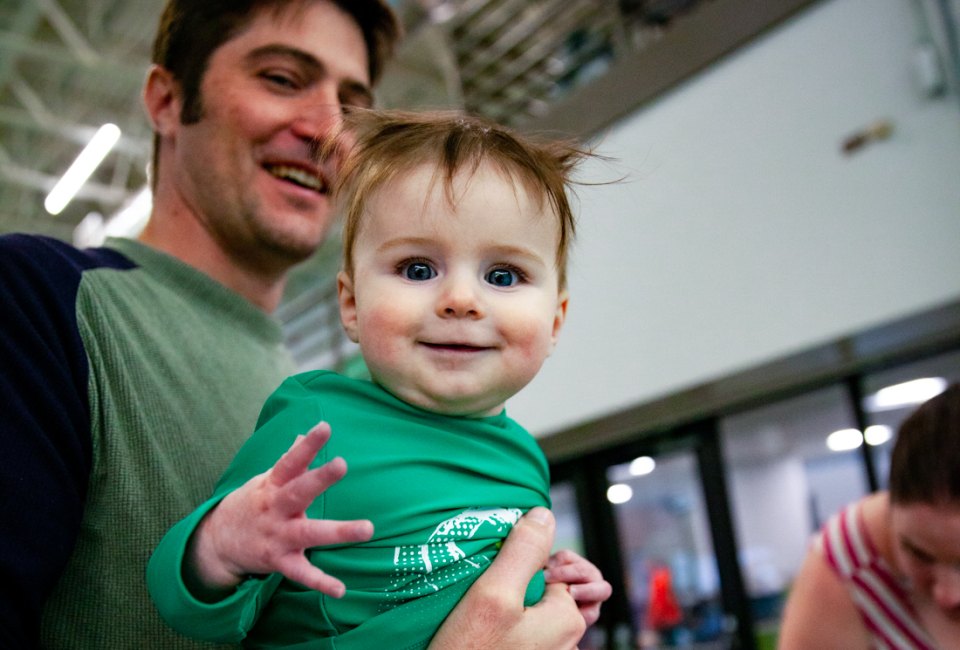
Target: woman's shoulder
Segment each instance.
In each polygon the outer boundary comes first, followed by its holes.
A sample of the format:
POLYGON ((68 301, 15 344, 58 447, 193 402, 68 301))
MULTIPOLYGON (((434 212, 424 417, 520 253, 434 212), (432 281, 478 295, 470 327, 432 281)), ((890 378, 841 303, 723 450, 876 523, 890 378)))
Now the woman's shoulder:
POLYGON ((872 546, 876 555, 883 559, 887 564, 892 566, 892 550, 890 538, 889 520, 890 508, 889 494, 885 491, 880 491, 869 495, 860 500, 859 505, 864 531, 872 546))

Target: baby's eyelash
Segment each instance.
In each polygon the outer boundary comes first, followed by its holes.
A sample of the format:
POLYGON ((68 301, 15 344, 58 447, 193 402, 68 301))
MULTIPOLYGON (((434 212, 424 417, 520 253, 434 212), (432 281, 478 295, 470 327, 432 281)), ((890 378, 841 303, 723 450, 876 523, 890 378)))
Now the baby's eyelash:
POLYGON ((518 281, 523 282, 527 282, 530 276, 522 269, 516 266, 509 264, 502 264, 494 267, 490 270, 505 270, 510 271, 516 274, 518 281))
POLYGON ((395 272, 399 274, 412 264, 422 264, 433 267, 433 263, 429 259, 421 257, 414 257, 410 258, 407 258, 400 261, 395 265, 395 272))

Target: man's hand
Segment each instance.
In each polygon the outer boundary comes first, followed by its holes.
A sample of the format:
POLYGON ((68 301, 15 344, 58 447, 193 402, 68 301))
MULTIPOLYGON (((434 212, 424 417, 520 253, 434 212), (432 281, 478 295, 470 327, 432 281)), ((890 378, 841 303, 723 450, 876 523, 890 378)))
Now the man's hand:
POLYGON ((544 508, 533 508, 516 524, 492 564, 474 584, 447 618, 429 646, 430 650, 567 650, 575 648, 586 628, 585 621, 565 584, 548 584, 543 599, 532 607, 524 608, 523 600, 526 587, 535 573, 546 565, 555 532, 555 521, 550 511, 544 508))
POLYGON ((569 586, 569 593, 577 603, 587 627, 593 625, 599 618, 601 605, 612 595, 612 587, 603 577, 599 569, 585 558, 570 550, 562 550, 552 555, 548 563, 545 578, 547 583, 563 583, 569 586))
POLYGON ((233 588, 247 575, 279 572, 291 580, 334 597, 341 597, 345 591, 345 584, 311 564, 304 554, 305 549, 317 546, 367 541, 373 535, 373 525, 369 520, 337 521, 309 519, 305 513, 307 507, 320 495, 346 474, 346 462, 341 458, 336 458, 315 469, 308 468, 330 436, 330 426, 321 422, 304 436, 300 436, 270 470, 253 478, 223 499, 204 519, 195 532, 188 549, 186 575, 190 588, 199 596, 211 597, 233 588))

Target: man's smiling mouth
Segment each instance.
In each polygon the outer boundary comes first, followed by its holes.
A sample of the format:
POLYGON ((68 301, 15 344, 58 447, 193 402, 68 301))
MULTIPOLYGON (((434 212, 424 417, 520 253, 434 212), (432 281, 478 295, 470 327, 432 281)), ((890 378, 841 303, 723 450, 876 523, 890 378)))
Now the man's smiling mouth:
POLYGON ((327 187, 322 177, 317 174, 307 171, 301 168, 287 165, 264 165, 265 169, 272 175, 280 179, 288 181, 305 188, 320 193, 326 193, 327 187))

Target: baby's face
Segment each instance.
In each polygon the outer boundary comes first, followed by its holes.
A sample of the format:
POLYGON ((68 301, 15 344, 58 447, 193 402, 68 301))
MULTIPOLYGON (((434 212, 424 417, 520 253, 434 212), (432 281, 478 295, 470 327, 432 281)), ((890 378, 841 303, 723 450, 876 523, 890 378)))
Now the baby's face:
POLYGON ((424 165, 380 188, 369 200, 354 246, 354 271, 352 280, 340 274, 341 315, 346 331, 359 345, 374 380, 396 396, 423 409, 452 415, 481 416, 499 413, 507 399, 529 383, 552 350, 565 316, 567 298, 559 289, 556 257, 560 225, 548 202, 541 202, 485 164, 467 181, 463 174, 454 180, 454 206, 448 201, 442 181, 432 184, 433 167, 424 165))

